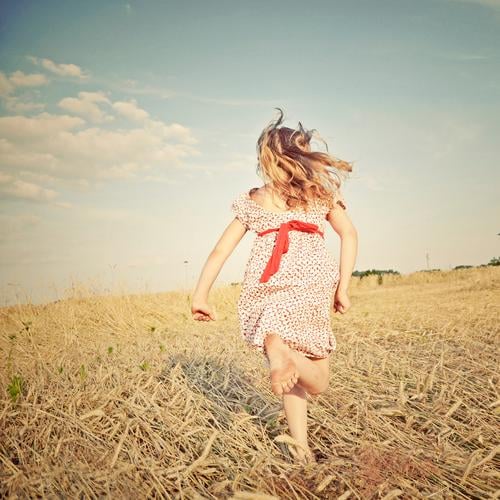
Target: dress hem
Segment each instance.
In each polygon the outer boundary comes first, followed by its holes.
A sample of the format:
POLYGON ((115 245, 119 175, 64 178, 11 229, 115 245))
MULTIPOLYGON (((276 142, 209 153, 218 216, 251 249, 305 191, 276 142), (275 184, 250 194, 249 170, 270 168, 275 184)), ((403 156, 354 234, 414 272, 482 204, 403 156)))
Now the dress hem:
MULTIPOLYGON (((306 358, 316 360, 328 358, 336 349, 336 342, 334 346, 327 350, 325 355, 317 355, 300 350, 294 347, 293 343, 280 335, 276 333, 288 347, 306 358)), ((267 355, 264 346, 265 345, 253 343, 244 337, 244 340, 251 349, 256 351, 260 353, 267 359, 267 355)))

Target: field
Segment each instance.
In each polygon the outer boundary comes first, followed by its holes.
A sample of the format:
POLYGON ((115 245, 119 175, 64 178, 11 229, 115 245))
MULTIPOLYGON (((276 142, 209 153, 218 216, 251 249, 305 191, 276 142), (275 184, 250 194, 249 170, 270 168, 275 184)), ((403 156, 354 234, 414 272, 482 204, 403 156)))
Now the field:
POLYGON ((192 321, 187 293, 99 296, 77 289, 68 298, 46 305, 21 305, 0 309, 0 497, 101 498, 232 498, 239 499, 352 498, 500 498, 499 443, 499 335, 500 267, 486 267, 385 277, 381 285, 375 276, 353 279, 350 294, 353 308, 345 315, 331 315, 338 346, 331 359, 331 383, 327 392, 309 400, 310 442, 319 464, 302 467, 291 463, 286 425, 278 397, 271 393, 263 358, 247 348, 239 336, 236 308, 239 284, 216 287, 210 295, 219 319, 212 323, 192 321))

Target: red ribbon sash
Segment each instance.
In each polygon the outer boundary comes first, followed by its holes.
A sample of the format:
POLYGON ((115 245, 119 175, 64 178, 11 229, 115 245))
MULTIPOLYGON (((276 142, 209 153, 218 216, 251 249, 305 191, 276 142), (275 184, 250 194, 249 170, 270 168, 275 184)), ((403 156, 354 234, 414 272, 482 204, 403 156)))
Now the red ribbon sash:
POLYGON ((271 228, 258 233, 256 235, 261 236, 277 230, 278 234, 273 251, 259 282, 267 282, 270 277, 278 271, 282 254, 288 252, 289 244, 289 230, 297 230, 310 233, 317 233, 324 237, 323 232, 319 230, 318 225, 297 220, 290 220, 289 222, 283 223, 277 228, 271 228))

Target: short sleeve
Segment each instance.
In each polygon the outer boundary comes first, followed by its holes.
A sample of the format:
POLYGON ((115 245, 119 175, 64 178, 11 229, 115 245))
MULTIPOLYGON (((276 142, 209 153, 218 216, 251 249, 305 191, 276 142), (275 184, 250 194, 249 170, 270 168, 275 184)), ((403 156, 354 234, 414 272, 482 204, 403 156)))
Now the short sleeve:
POLYGON ((337 204, 340 205, 345 211, 347 208, 347 206, 343 193, 339 190, 338 189, 334 196, 334 208, 336 208, 337 204))
POLYGON ((237 198, 232 201, 230 208, 233 213, 240 221, 245 227, 247 230, 250 229, 248 209, 248 206, 245 199, 244 200, 243 195, 239 195, 237 198))
POLYGON ((334 195, 333 198, 333 207, 331 208, 327 208, 326 211, 325 218, 327 219, 331 211, 336 210, 340 207, 345 210, 347 209, 347 205, 343 194, 340 190, 337 190, 334 195))

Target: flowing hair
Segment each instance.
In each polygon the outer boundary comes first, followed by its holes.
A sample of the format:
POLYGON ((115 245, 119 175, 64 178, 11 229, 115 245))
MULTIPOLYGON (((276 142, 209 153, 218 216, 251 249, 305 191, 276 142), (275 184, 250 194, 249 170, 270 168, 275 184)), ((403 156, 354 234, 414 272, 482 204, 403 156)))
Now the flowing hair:
POLYGON ((280 197, 286 201, 287 206, 291 209, 302 206, 307 212, 309 201, 314 200, 321 202, 333 209, 335 195, 340 188, 342 182, 352 170, 352 163, 341 160, 328 153, 328 145, 317 133, 316 129, 306 130, 299 121, 298 130, 279 125, 283 122, 283 111, 279 108, 274 108, 279 110, 280 116, 263 130, 257 142, 257 148, 258 160, 257 173, 260 177, 272 182, 274 189, 280 197), (312 138, 317 138, 325 144, 327 152, 311 151, 309 146, 312 138))

